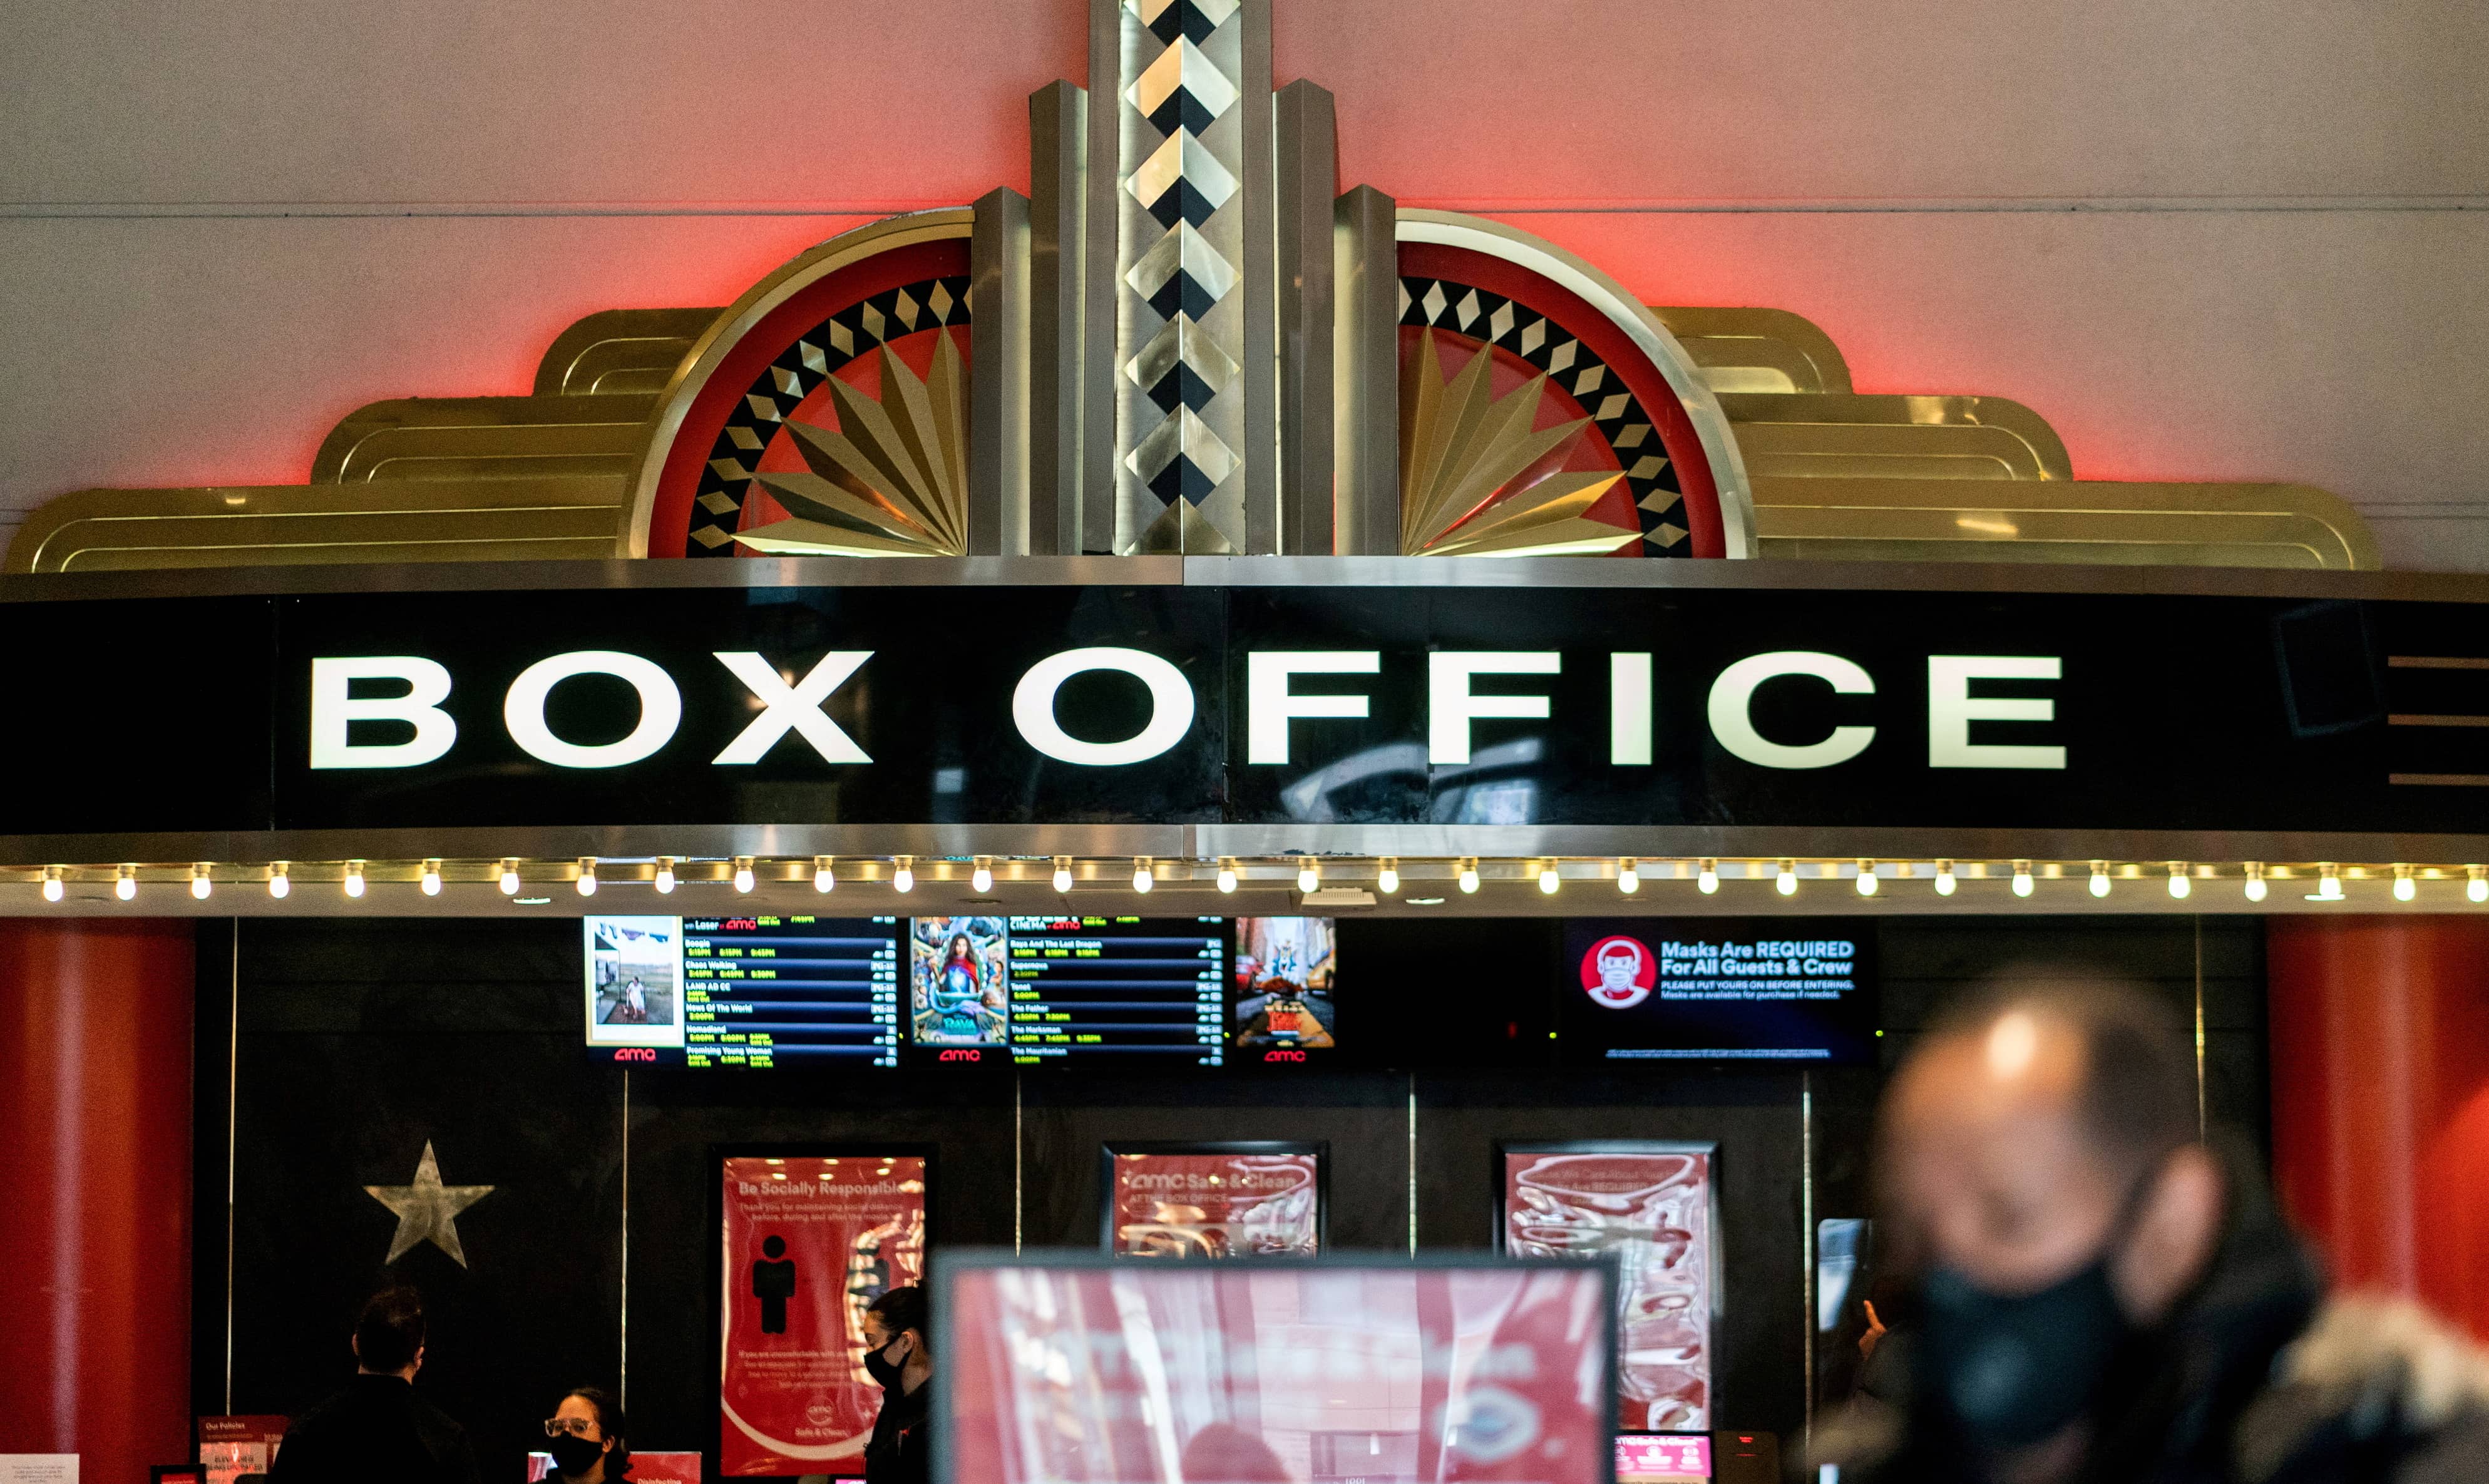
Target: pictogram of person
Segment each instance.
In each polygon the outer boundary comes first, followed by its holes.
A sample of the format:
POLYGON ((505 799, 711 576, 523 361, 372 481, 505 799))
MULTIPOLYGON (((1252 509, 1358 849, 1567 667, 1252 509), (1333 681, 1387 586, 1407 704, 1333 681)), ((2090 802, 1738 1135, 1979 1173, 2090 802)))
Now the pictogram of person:
POLYGON ((764 1240, 761 1249, 765 1259, 752 1264, 751 1292, 758 1301, 761 1316, 760 1328, 763 1334, 785 1334, 787 1329, 788 1300, 795 1295, 797 1282, 796 1262, 785 1257, 786 1243, 780 1236, 772 1235, 764 1240))

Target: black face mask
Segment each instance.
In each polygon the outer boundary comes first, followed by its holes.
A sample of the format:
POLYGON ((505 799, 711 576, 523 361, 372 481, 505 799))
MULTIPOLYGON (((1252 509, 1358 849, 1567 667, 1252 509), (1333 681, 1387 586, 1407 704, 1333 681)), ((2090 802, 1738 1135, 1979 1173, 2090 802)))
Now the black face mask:
POLYGON ((2107 1271, 2160 1173, 2156 1166, 2122 1203, 2108 1247, 2089 1265, 2052 1286, 2025 1295, 2002 1296, 1988 1292, 1952 1270, 1936 1270, 1920 1285, 1924 1311, 1911 1353, 1921 1396, 1953 1417, 1975 1443, 2000 1450, 2030 1446, 2056 1435, 2092 1410, 2123 1352, 2137 1335, 2118 1301, 2107 1271))
POLYGON ((602 1441, 563 1432, 549 1439, 547 1446, 558 1468, 563 1474, 575 1477, 586 1474, 606 1453, 602 1441))
POLYGON ((883 1353, 897 1340, 896 1335, 880 1347, 867 1352, 863 1361, 867 1373, 873 1380, 886 1389, 898 1386, 901 1380, 901 1366, 885 1359, 883 1353))

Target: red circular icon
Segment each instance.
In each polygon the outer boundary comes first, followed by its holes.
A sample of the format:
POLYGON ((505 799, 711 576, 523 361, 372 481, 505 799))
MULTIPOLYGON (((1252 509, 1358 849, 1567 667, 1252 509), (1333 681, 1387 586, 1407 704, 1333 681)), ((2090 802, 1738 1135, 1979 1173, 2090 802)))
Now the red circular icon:
POLYGON ((1593 1003, 1605 1008, 1621 1010, 1635 1006, 1649 996, 1656 982, 1656 957, 1645 944, 1631 936, 1610 936, 1591 946, 1579 966, 1582 984, 1593 1003))

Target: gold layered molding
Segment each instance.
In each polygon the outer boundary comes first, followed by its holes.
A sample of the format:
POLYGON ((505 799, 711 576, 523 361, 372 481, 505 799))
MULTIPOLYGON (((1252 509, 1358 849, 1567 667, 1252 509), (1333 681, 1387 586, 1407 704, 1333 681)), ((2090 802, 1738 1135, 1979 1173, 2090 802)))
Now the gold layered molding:
MULTIPOLYGON (((1832 559, 1962 560, 2365 569, 2380 565, 2373 535, 2345 500, 2305 485, 2075 481, 2064 443, 2038 412, 2003 398, 1954 394, 1857 395, 1841 350, 1821 328, 1789 310, 1654 306, 1726 413, 1753 489, 1759 556, 1832 559)), ((6 554, 9 573, 284 564, 617 557, 631 553, 631 495, 660 399, 726 310, 695 308, 600 310, 564 328, 542 356, 530 397, 396 398, 358 409, 325 439, 306 486, 198 489, 88 489, 56 498, 30 514, 6 554)), ((1511 527, 1491 544, 1520 551, 1592 550, 1574 523, 1577 491, 1550 487, 1489 512, 1511 527)), ((878 538, 914 552, 947 549, 938 533, 907 528, 878 538)), ((1414 549, 1440 552, 1451 544, 1439 529, 1414 549)))

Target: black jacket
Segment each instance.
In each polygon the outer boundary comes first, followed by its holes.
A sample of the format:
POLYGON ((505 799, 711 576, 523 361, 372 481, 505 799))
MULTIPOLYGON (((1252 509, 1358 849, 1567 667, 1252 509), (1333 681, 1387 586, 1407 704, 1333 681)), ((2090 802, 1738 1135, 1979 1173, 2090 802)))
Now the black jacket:
MULTIPOLYGON (((2445 1484, 2489 1480, 2489 1357, 2414 1306, 2327 1298, 2317 1262, 2280 1219, 2261 1183, 2243 1161, 2233 1160, 2231 1217, 2210 1272, 2159 1331, 2148 1337, 2107 1380, 2112 1401, 2099 1409, 2080 1484, 2445 1484)), ((1843 1484, 1980 1484, 1983 1470, 1938 1416, 1906 1393, 1888 1406, 1859 1406, 1818 1432, 1818 1461, 1842 1464, 1843 1484)))
POLYGON ((358 1374, 344 1392, 292 1423, 270 1469, 270 1484, 480 1484, 478 1470, 464 1428, 415 1393, 410 1384, 394 1376, 358 1374))
POLYGON ((910 1394, 893 1386, 884 1390, 883 1404, 864 1454, 866 1484, 928 1484, 930 1473, 930 1420, 934 1381, 929 1380, 910 1394))

